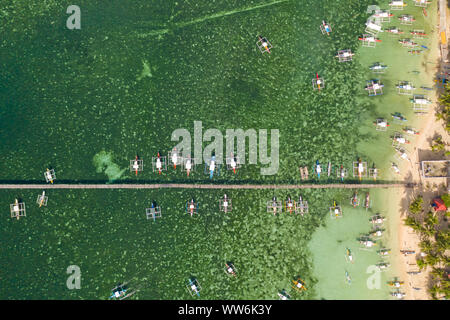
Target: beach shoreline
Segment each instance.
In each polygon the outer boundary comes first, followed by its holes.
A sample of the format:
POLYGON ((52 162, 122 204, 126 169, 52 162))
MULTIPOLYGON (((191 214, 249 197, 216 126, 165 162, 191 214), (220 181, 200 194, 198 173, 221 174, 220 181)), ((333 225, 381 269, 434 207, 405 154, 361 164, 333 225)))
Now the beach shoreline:
MULTIPOLYGON (((415 196, 423 195, 425 207, 439 192, 439 188, 442 184, 446 185, 446 178, 432 179, 432 181, 423 181, 421 176, 418 150, 431 150, 430 143, 436 135, 441 135, 445 143, 449 143, 448 135, 444 128, 443 120, 436 120, 435 111, 440 92, 438 88, 432 91, 430 98, 435 102, 433 110, 417 119, 416 126, 420 133, 419 137, 411 142, 410 146, 412 150, 409 163, 404 163, 399 166, 401 171, 400 176, 404 181, 413 182, 419 186, 414 190, 394 190, 389 193, 388 206, 388 210, 391 216, 395 215, 398 218, 397 227, 398 238, 391 241, 397 241, 397 247, 401 250, 411 250, 415 251, 415 255, 403 255, 398 250, 393 255, 399 268, 399 278, 406 283, 402 290, 406 293, 405 298, 409 300, 429 300, 431 297, 428 292, 428 281, 431 268, 426 268, 418 274, 408 274, 408 272, 417 272, 419 269, 416 264, 416 258, 420 253, 419 245, 420 241, 419 235, 413 231, 413 229, 405 225, 403 221, 407 216, 407 206, 415 196), (437 187, 429 188, 428 184, 432 184, 437 187)), ((439 71, 441 64, 445 59, 441 58, 439 37, 440 33, 439 15, 437 18, 438 24, 432 35, 432 41, 433 45, 430 49, 430 54, 427 60, 436 61, 435 67, 429 68, 426 63, 422 63, 421 70, 425 75, 425 79, 430 82, 434 81, 436 75, 439 71)), ((446 7, 446 11, 447 27, 449 24, 449 19, 448 8, 446 7)), ((435 14, 439 14, 438 10, 435 14)))

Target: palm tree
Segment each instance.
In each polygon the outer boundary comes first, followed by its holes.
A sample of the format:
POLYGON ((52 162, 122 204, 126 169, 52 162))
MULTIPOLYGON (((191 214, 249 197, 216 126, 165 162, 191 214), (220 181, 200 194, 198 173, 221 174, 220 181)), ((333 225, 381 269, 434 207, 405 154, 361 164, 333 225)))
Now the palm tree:
POLYGON ((421 271, 422 270, 425 269, 427 265, 425 261, 423 260, 425 259, 418 259, 416 260, 417 264, 417 265, 421 271))
POLYGON ((405 226, 406 225, 410 227, 414 230, 420 232, 424 231, 424 230, 423 226, 412 217, 408 217, 404 219, 405 226))
POLYGON ((430 241, 430 240, 427 239, 422 241, 419 244, 420 249, 424 252, 428 254, 432 251, 433 247, 430 241))
POLYGON ((436 254, 434 253, 430 253, 425 256, 424 261, 427 265, 433 266, 440 262, 440 257, 436 254))
POLYGON ((414 214, 417 214, 421 212, 423 208, 423 198, 422 196, 418 196, 410 205, 409 207, 409 211, 414 214))

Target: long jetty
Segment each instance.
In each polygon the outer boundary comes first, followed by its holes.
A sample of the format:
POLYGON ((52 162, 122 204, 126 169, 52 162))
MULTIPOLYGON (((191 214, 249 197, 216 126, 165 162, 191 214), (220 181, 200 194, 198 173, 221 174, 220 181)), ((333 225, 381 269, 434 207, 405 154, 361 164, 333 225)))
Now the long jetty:
POLYGON ((257 185, 253 184, 174 184, 171 183, 167 184, 0 184, 0 189, 355 189, 378 188, 412 188, 416 185, 412 183, 391 183, 385 184, 381 183, 365 184, 290 184, 261 184, 257 185))

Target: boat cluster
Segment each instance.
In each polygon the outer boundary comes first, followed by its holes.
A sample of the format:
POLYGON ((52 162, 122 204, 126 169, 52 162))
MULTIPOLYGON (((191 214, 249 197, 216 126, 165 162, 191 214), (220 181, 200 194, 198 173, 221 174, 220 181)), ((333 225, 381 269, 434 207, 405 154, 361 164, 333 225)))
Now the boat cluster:
MULTIPOLYGON (((357 161, 353 162, 352 169, 352 176, 361 180, 366 177, 373 178, 371 179, 376 180, 380 173, 374 163, 372 168, 368 168, 367 162, 365 162, 360 159, 357 161)), ((348 170, 342 165, 336 165, 333 171, 333 166, 331 162, 328 162, 326 172, 327 177, 334 175, 342 181, 349 176, 348 170)), ((321 178, 323 170, 320 161, 316 160, 315 164, 312 169, 314 175, 319 179, 321 178)), ((300 166, 299 168, 302 181, 303 180, 309 180, 309 171, 307 166, 300 166)))

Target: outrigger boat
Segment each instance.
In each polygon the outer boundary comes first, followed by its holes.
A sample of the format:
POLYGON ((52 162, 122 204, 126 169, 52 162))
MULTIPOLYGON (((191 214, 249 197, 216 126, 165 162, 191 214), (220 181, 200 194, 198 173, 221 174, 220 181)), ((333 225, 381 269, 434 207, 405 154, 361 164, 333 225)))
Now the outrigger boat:
POLYGON ((373 217, 372 215, 370 222, 371 220, 371 223, 375 225, 378 224, 382 224, 385 220, 386 222, 386 218, 385 218, 380 215, 374 215, 373 217))
POLYGON ((378 119, 372 123, 374 123, 374 125, 376 125, 381 130, 383 130, 389 126, 390 126, 386 120, 384 119, 378 118, 380 119, 378 119))
POLYGON ((340 174, 341 180, 343 183, 345 175, 345 171, 343 165, 341 165, 340 168, 340 174))
POLYGON ((174 166, 175 171, 176 170, 176 166, 178 159, 178 154, 176 150, 176 148, 174 148, 172 153, 171 160, 174 166))
POLYGON ((271 51, 270 50, 272 47, 268 40, 266 38, 259 35, 258 38, 259 39, 258 43, 261 43, 260 49, 260 51, 262 47, 264 51, 261 52, 265 53, 263 52, 268 52, 270 55, 271 51))
POLYGON ((346 260, 352 263, 354 263, 352 254, 349 248, 346 248, 346 260))
POLYGON ((192 296, 196 295, 199 297, 200 297, 200 293, 201 288, 197 280, 198 279, 193 278, 189 278, 191 279, 188 279, 187 287, 189 292, 192 296))
POLYGON ((399 20, 403 22, 412 22, 416 21, 414 17, 411 15, 407 14, 403 14, 398 17, 399 20))
MULTIPOLYGON (((273 197, 272 202, 272 206, 273 214, 275 215, 277 214, 277 210, 279 206, 277 199, 276 197, 273 197)), ((281 208, 280 209, 281 212, 281 208)), ((281 204, 280 206, 281 207, 281 204)))
POLYGON ((336 205, 336 201, 334 201, 333 207, 330 207, 330 214, 331 218, 339 218, 343 216, 343 213, 341 207, 336 205))
POLYGON ((400 113, 398 112, 393 113, 395 114, 391 114, 392 118, 399 121, 403 121, 404 122, 408 120, 400 113))
POLYGON ((12 210, 15 214, 16 219, 19 220, 20 218, 20 205, 18 200, 16 197, 14 204, 12 206, 12 210))
POLYGON ((391 250, 389 249, 383 248, 381 249, 377 252, 380 256, 385 257, 383 256, 388 256, 391 252, 391 250))
POLYGON ((303 216, 306 210, 306 214, 308 211, 308 206, 307 201, 304 202, 302 197, 301 195, 299 196, 298 207, 297 206, 299 213, 303 216))
POLYGON ((109 299, 120 300, 126 299, 128 297, 134 294, 137 291, 132 291, 130 292, 128 287, 126 286, 126 282, 125 284, 120 284, 113 289, 112 292, 111 297, 110 295, 109 299))
POLYGON ((396 27, 390 27, 392 28, 385 29, 385 31, 393 34, 403 34, 404 32, 400 29, 399 29, 396 27))
POLYGON ((139 160, 137 155, 136 154, 135 161, 133 163, 133 168, 135 171, 136 176, 138 175, 138 171, 139 167, 138 160, 139 160))
MULTIPOLYGON (((369 192, 366 193, 365 202, 365 207, 366 211, 369 209, 370 205, 370 197, 369 192)), ((376 176, 375 174, 374 177, 376 176)))
POLYGON ((428 104, 432 104, 432 101, 426 98, 418 97, 413 97, 415 98, 411 98, 410 101, 411 103, 427 105, 428 104))
POLYGON ((162 170, 162 164, 160 154, 158 151, 157 155, 156 164, 156 168, 158 169, 158 173, 161 174, 162 170))
POLYGON ((404 81, 406 82, 400 82, 396 87, 397 89, 408 90, 406 91, 411 91, 415 89, 415 87, 410 84, 411 83, 404 81))
POLYGON ((319 161, 320 160, 316 160, 316 166, 315 170, 318 177, 318 179, 320 179, 321 167, 319 161))
POLYGON ((237 160, 235 156, 234 157, 233 153, 231 153, 230 161, 230 165, 233 170, 233 173, 236 174, 237 161, 235 160, 237 160))
POLYGON ((291 297, 290 296, 284 289, 283 290, 277 293, 281 301, 282 300, 290 300, 291 297))
POLYGON ((394 7, 405 7, 408 5, 402 0, 394 0, 389 3, 389 6, 394 7))
POLYGON ((390 267, 390 264, 388 263, 383 262, 376 265, 376 267, 381 271, 383 271, 390 267))
POLYGON ((356 190, 350 201, 352 206, 355 208, 359 205, 359 200, 357 196, 357 193, 356 190))
POLYGON ((289 212, 290 213, 292 213, 294 209, 295 205, 294 201, 289 197, 291 196, 288 196, 288 197, 285 204, 285 210, 289 212))
POLYGON ((396 147, 395 149, 399 155, 400 160, 401 159, 410 161, 410 160, 407 153, 406 152, 403 148, 400 148, 396 147))
MULTIPOLYGON (((372 168, 369 170, 374 180, 375 181, 376 181, 378 174, 378 170, 375 165, 375 163, 374 163, 372 168)), ((366 197, 366 209, 368 208, 367 206, 371 204, 367 203, 369 202, 369 195, 367 192, 366 197)))
POLYGON ((300 277, 295 280, 292 280, 293 284, 293 286, 292 287, 299 292, 306 291, 307 289, 303 280, 300 277))
POLYGON ((40 197, 39 206, 40 207, 44 204, 45 200, 45 189, 40 197))
POLYGON ((368 83, 365 88, 365 90, 369 91, 369 95, 372 96, 378 95, 382 94, 382 89, 384 86, 384 84, 380 83, 380 81, 376 79, 374 80, 368 81, 368 83))
POLYGON ((409 32, 413 35, 426 36, 427 36, 427 34, 423 32, 417 31, 411 31, 409 32))
POLYGON ((225 263, 225 271, 226 273, 235 277, 237 276, 237 271, 233 264, 234 263, 229 262, 227 263, 225 263))
POLYGON ((396 135, 393 137, 393 141, 398 143, 399 144, 409 144, 410 142, 410 141, 406 139, 401 135, 396 135))
POLYGON ((187 204, 188 208, 187 208, 189 213, 190 213, 191 218, 193 216, 197 209, 197 205, 194 201, 194 199, 191 199, 190 203, 187 204))
POLYGON ((332 31, 330 25, 324 21, 322 21, 321 29, 323 34, 326 33, 328 35, 330 35, 331 31, 332 31))
POLYGON ((52 172, 47 168, 45 174, 46 174, 46 178, 48 182, 49 180, 53 185, 53 179, 52 172))
POLYGON ((398 291, 394 292, 389 293, 392 295, 390 296, 392 296, 399 299, 403 299, 405 297, 405 293, 398 291))
POLYGON ((384 70, 388 68, 386 65, 383 65, 379 63, 376 63, 369 67, 370 70, 375 71, 384 70))
POLYGON ((410 39, 400 39, 398 42, 403 45, 405 46, 414 47, 418 45, 418 44, 413 41, 410 39))
POLYGON ((359 240, 360 242, 360 244, 364 246, 366 248, 371 248, 376 245, 376 242, 367 237, 363 237, 359 240))
POLYGON ((364 170, 364 167, 361 159, 359 159, 358 162, 358 175, 360 182, 362 179, 362 174, 364 170))
POLYGON ((338 52, 338 55, 334 56, 342 59, 344 59, 344 61, 348 61, 356 54, 351 52, 346 51, 339 54, 338 52))
POLYGON ((384 10, 380 11, 377 11, 373 16, 377 18, 384 18, 393 17, 394 15, 388 11, 384 10))
POLYGON ((316 86, 319 91, 321 90, 321 86, 323 83, 322 79, 320 79, 318 73, 316 73, 316 78, 315 82, 316 86))
POLYGON ((190 155, 188 155, 188 159, 187 157, 185 164, 185 168, 187 173, 188 178, 190 173, 190 172, 192 168, 192 163, 190 157, 190 155))
POLYGON ((395 281, 390 281, 389 280, 388 285, 393 287, 400 288, 403 284, 404 286, 404 282, 403 281, 393 280, 395 281))
POLYGON ((400 174, 400 169, 399 169, 397 164, 393 163, 392 164, 391 166, 392 168, 396 174, 400 174))
POLYGON ((406 256, 410 254, 415 254, 415 251, 413 250, 400 250, 401 253, 406 256))
POLYGON ((351 284, 351 278, 348 272, 346 271, 345 270, 345 275, 347 283, 350 284, 351 284))
POLYGON ((365 37, 363 36, 364 37, 360 37, 357 39, 361 41, 374 42, 381 42, 381 40, 372 36, 365 37))
POLYGON ((303 167, 298 168, 300 169, 301 179, 303 180, 307 180, 308 178, 308 170, 307 166, 303 167))
POLYGON ((212 179, 214 174, 215 166, 215 158, 216 160, 215 156, 212 156, 210 162, 209 168, 210 174, 210 179, 212 179))
POLYGON ((376 237, 381 237, 382 235, 383 234, 381 229, 376 229, 376 230, 368 234, 371 236, 376 237))
POLYGON ((226 213, 227 213, 228 209, 228 208, 230 204, 228 200, 228 198, 226 194, 224 194, 224 197, 221 203, 222 210, 226 213))
POLYGON ((404 129, 403 127, 403 131, 408 134, 413 135, 419 135, 420 133, 420 132, 414 129, 409 127, 405 127, 404 129))

